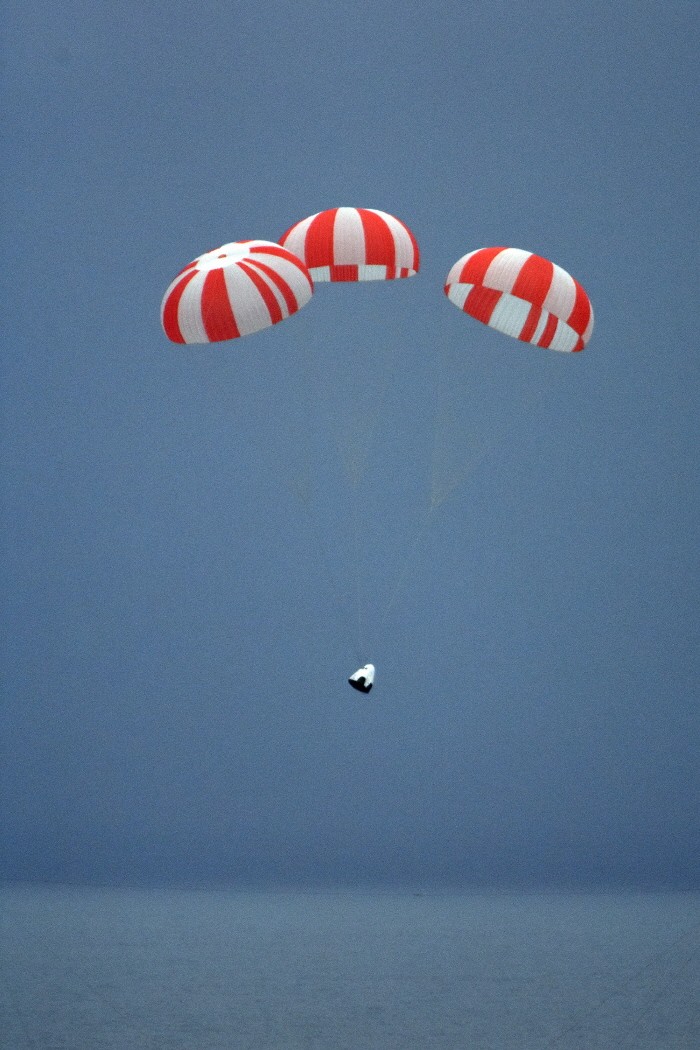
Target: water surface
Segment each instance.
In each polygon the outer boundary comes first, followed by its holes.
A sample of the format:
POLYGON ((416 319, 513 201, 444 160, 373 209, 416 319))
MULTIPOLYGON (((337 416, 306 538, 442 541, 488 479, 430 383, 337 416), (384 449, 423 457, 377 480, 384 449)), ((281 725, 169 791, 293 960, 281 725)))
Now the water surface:
POLYGON ((2 1047, 6 1050, 403 1050, 612 1050, 696 1050, 700 1045, 700 894, 466 894, 359 891, 227 891, 95 889, 9 885, 0 890, 2 913, 2 1047))

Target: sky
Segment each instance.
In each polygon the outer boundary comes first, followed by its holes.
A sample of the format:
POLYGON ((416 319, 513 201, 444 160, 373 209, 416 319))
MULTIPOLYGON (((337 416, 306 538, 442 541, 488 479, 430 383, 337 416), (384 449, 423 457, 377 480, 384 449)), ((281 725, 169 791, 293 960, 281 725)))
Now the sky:
POLYGON ((8 0, 3 59, 2 574, 2 733, 0 878, 34 881, 118 883, 301 883, 699 887, 698 403, 698 7, 694 2, 504 2, 191 4, 144 1, 128 11, 103 0, 8 0), (254 336, 208 347, 174 347, 160 327, 160 300, 173 277, 192 257, 228 241, 277 238, 300 218, 339 205, 380 208, 407 222, 421 246, 421 273, 402 281, 320 286, 299 314, 254 336), (442 291, 447 270, 467 251, 492 244, 521 247, 553 259, 583 283, 595 306, 596 328, 584 353, 561 356, 502 337, 455 310, 442 291), (378 669, 370 697, 352 692, 346 678, 369 659, 378 669))

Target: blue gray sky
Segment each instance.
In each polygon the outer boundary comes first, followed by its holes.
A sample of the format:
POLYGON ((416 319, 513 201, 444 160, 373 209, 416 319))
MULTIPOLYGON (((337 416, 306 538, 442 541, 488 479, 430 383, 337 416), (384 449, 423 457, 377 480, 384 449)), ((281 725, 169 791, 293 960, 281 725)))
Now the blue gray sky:
POLYGON ((103 0, 8 0, 4 52, 4 287, 2 379, 3 695, 1 875, 30 880, 699 885, 699 863, 697 123, 697 4, 503 2, 188 4, 144 1, 129 11, 103 0), (362 286, 321 286, 298 316, 246 339, 210 347, 173 347, 159 328, 160 297, 189 259, 226 241, 277 237, 303 216, 338 205, 381 208, 409 223, 421 245, 422 272, 410 280, 362 286), (506 244, 548 256, 579 278, 593 299, 597 324, 588 349, 572 357, 534 350, 491 332, 457 311, 441 292, 447 270, 465 251, 506 244), (349 690, 346 676, 367 659, 377 664, 377 685, 368 700, 349 690), (429 516, 431 486, 448 481, 451 495, 429 516))

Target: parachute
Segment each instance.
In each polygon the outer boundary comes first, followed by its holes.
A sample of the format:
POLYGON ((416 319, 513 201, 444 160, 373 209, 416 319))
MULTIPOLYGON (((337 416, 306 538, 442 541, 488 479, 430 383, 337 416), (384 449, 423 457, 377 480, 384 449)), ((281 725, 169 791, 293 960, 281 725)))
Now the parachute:
POLYGON ((279 242, 304 261, 315 282, 362 281, 387 280, 412 276, 418 272, 420 261, 418 244, 411 230, 400 220, 385 212, 374 209, 339 207, 314 214, 298 222, 285 232, 279 242))
MULTIPOLYGON (((376 324, 378 299, 371 294, 353 299, 352 328, 354 336, 340 355, 334 353, 332 367, 327 367, 325 358, 334 342, 309 341, 305 349, 322 413, 326 413, 325 430, 331 435, 345 483, 354 493, 352 500, 350 549, 360 577, 364 552, 360 537, 360 507, 365 503, 361 489, 369 469, 370 454, 390 387, 393 360, 397 351, 382 335, 382 327, 376 324), (371 325, 363 332, 363 318, 370 317, 371 325)), ((315 283, 389 282, 416 275, 420 267, 420 249, 413 231, 394 215, 372 208, 337 207, 313 214, 293 224, 280 238, 280 244, 303 259, 315 283)), ((357 635, 355 646, 358 657, 365 648, 362 584, 356 581, 357 635)), ((372 688, 375 670, 370 663, 347 679, 352 687, 366 693, 372 688)), ((350 596, 335 584, 333 589, 340 592, 339 605, 346 605, 350 596)), ((313 501, 310 486, 304 502, 311 518, 313 501)), ((387 612, 394 600, 391 594, 387 600, 387 612)), ((312 513, 315 518, 319 515, 318 504, 312 513)), ((337 331, 337 318, 331 331, 337 331)), ((399 584, 404 577, 399 569, 399 584)))
POLYGON ((556 264, 530 252, 515 248, 493 247, 474 250, 458 260, 448 272, 444 289, 446 296, 461 310, 490 327, 519 340, 545 348, 566 352, 581 351, 589 341, 593 328, 594 318, 590 299, 578 281, 556 264))
POLYGON ((172 342, 194 344, 227 340, 250 334, 277 323, 295 313, 309 301, 313 292, 313 282, 307 268, 297 256, 276 243, 261 239, 230 243, 201 255, 183 269, 168 287, 161 304, 161 320, 164 331, 172 342))
MULTIPOLYGON (((161 324, 166 335, 173 343, 202 344, 235 339, 274 325, 295 313, 311 300, 316 282, 387 282, 416 275, 420 266, 419 246, 413 232, 398 218, 377 209, 338 207, 310 215, 291 226, 278 241, 252 240, 232 242, 198 256, 173 279, 161 302, 161 324)), ((303 426, 285 446, 283 458, 303 459, 317 448, 316 465, 296 464, 291 486, 319 534, 318 548, 340 607, 356 619, 356 657, 377 649, 376 637, 366 642, 364 566, 359 523, 361 510, 369 504, 366 491, 369 456, 392 383, 391 357, 399 344, 382 336, 383 290, 379 287, 353 299, 352 324, 338 346, 339 317, 326 298, 326 338, 323 334, 323 310, 319 310, 319 336, 303 339, 299 359, 309 371, 303 386, 318 389, 310 401, 324 429, 318 438, 305 400, 303 426), (354 604, 343 579, 337 581, 322 525, 312 520, 329 505, 323 481, 329 469, 327 430, 335 433, 339 462, 353 491, 347 515, 353 535, 335 549, 345 549, 356 569, 354 604), (367 332, 362 331, 362 317, 367 318, 367 332)), ((529 251, 495 246, 468 252, 449 269, 443 292, 461 310, 491 328, 523 342, 563 352, 580 352, 590 340, 594 322, 592 305, 582 286, 561 267, 529 251)), ((417 513, 413 536, 395 547, 397 562, 386 578, 375 591, 375 633, 383 630, 437 510, 486 453, 498 426, 490 410, 495 405, 502 407, 508 427, 516 399, 522 396, 519 372, 531 371, 522 363, 510 360, 500 375, 490 362, 488 379, 497 385, 488 403, 486 427, 464 412, 463 385, 452 380, 447 368, 435 368, 436 397, 431 486, 421 515, 417 513), (503 395, 506 373, 515 396, 503 395)), ((367 695, 374 685, 375 665, 366 663, 347 679, 352 688, 367 695)), ((540 369, 553 371, 554 361, 543 355, 534 369, 537 396, 541 393, 540 369)), ((472 381, 475 364, 459 348, 458 368, 468 368, 472 381)), ((334 503, 328 520, 333 529, 340 515, 334 503)), ((447 362, 448 344, 437 346, 447 362)), ((382 498, 390 486, 381 483, 382 498)))

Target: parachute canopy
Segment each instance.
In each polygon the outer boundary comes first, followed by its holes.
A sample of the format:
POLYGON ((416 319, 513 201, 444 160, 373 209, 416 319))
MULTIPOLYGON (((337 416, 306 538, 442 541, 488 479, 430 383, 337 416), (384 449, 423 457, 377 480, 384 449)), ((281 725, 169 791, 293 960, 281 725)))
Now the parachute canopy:
POLYGON ((552 262, 530 252, 514 248, 493 247, 478 249, 463 256, 451 268, 446 278, 445 293, 458 308, 492 328, 522 341, 542 347, 565 352, 581 351, 589 340, 593 329, 594 317, 590 300, 583 288, 570 274, 552 262))
POLYGON ((315 282, 383 280, 414 276, 419 270, 419 249, 415 236, 405 224, 390 214, 374 209, 340 207, 314 214, 293 225, 280 239, 280 243, 302 259, 308 267, 315 282))
POLYGON ((307 268, 301 260, 279 244, 261 239, 230 243, 200 256, 183 269, 167 289, 161 305, 161 318, 163 329, 170 340, 177 343, 207 343, 235 338, 261 330, 292 315, 308 302, 313 292, 313 283, 307 268))

